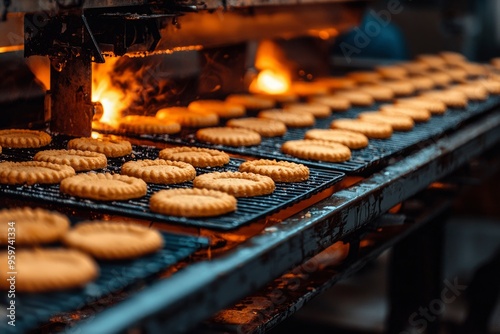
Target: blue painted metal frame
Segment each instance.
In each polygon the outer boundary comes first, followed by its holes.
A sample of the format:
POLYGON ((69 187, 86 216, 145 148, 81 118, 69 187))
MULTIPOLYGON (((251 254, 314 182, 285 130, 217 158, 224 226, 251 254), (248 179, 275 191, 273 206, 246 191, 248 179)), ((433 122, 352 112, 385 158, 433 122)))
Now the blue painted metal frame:
POLYGON ((500 142, 500 111, 495 111, 450 135, 394 163, 351 187, 337 192, 330 197, 268 229, 214 260, 195 263, 174 274, 169 278, 158 282, 121 303, 104 311, 91 320, 79 324, 73 329, 79 333, 120 333, 129 328, 138 327, 149 333, 176 333, 188 330, 217 311, 246 296, 340 239, 356 231, 369 226, 371 221, 398 203, 425 189, 428 185, 452 172, 469 160, 500 142))

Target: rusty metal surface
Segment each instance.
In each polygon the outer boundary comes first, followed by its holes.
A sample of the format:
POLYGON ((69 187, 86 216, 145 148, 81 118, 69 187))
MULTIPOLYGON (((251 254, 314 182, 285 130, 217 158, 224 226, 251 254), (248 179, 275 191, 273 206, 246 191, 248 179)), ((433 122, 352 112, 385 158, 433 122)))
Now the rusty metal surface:
POLYGON ((255 291, 280 275, 339 240, 368 226, 370 222, 395 205, 424 189, 432 182, 439 179, 455 170, 467 161, 500 141, 500 112, 496 111, 450 135, 393 164, 368 178, 332 196, 270 228, 217 258, 193 264, 165 280, 160 281, 129 299, 99 314, 91 321, 82 323, 76 327, 81 333, 94 333, 98 331, 117 333, 132 327, 140 327, 151 333, 160 332, 176 333, 187 331, 200 321, 255 291))

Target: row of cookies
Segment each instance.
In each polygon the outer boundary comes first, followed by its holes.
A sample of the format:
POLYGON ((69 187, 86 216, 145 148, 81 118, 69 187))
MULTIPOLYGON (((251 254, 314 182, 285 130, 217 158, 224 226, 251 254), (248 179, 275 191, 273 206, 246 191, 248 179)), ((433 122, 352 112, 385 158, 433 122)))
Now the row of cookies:
MULTIPOLYGON (((60 213, 39 208, 22 207, 0 210, 0 246, 8 249, 0 252, 6 260, 11 251, 15 251, 15 258, 12 262, 4 261, 0 264, 0 277, 16 271, 15 286, 16 290, 22 292, 41 292, 68 289, 82 286, 98 277, 99 273, 99 265, 94 261, 119 260, 127 260, 137 258, 157 251, 163 247, 164 239, 158 231, 135 224, 116 222, 94 221, 81 222, 71 227, 68 217, 60 213), (65 246, 45 248, 44 246, 58 244, 65 246)), ((0 278, 0 290, 6 290, 10 289, 10 283, 5 276, 0 278)))

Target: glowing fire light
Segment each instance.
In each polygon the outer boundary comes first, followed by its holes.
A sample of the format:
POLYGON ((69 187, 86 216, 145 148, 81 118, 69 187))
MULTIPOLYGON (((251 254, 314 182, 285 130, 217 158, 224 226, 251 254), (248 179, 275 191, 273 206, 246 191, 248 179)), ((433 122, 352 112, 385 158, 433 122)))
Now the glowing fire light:
POLYGON ((257 50, 255 67, 260 70, 259 75, 251 82, 249 89, 252 93, 281 94, 286 93, 290 88, 291 82, 291 78, 287 64, 287 60, 282 51, 276 44, 270 41, 262 41, 257 50))

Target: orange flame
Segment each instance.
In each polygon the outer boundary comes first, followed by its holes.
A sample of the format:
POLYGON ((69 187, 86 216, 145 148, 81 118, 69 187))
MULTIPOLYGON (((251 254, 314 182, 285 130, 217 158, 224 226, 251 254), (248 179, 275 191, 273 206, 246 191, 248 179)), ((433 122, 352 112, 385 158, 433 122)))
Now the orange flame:
POLYGON ((291 77, 290 72, 286 65, 287 61, 281 49, 274 43, 270 41, 262 41, 259 45, 256 56, 255 67, 260 70, 260 72, 250 85, 249 90, 253 93, 280 94, 287 92, 290 88, 291 82, 291 77))

